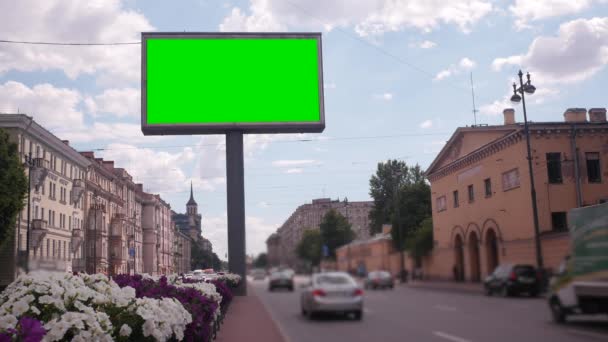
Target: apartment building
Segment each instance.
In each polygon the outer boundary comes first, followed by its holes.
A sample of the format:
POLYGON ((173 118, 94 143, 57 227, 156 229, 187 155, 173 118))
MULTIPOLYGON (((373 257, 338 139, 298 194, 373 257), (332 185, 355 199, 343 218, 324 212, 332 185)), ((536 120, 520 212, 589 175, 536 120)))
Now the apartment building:
MULTIPOLYGON (((424 264, 424 273, 432 277, 471 281, 479 281, 501 263, 522 263, 536 265, 531 189, 523 124, 516 122, 514 109, 505 109, 504 113, 504 125, 465 127, 458 128, 426 171, 431 184, 435 248, 424 264)), ((567 214, 570 209, 595 204, 608 199, 608 126, 605 108, 593 108, 588 111, 582 108, 572 108, 565 111, 563 121, 529 123, 530 139, 537 200, 542 256, 546 269, 555 269, 568 251, 570 241, 567 229, 567 214)))
POLYGON ((295 252, 296 247, 305 231, 309 229, 319 229, 322 220, 324 216, 329 210, 334 209, 347 219, 356 235, 356 240, 365 240, 369 238, 369 225, 370 227, 369 213, 373 205, 371 201, 350 202, 346 199, 343 201, 326 198, 316 199, 309 203, 299 206, 296 210, 277 231, 280 241, 280 247, 278 252, 272 251, 278 255, 279 263, 294 266, 298 262, 295 252))
POLYGON ((62 141, 31 118, 23 114, 1 114, 0 119, 0 127, 8 132, 11 141, 17 144, 21 159, 24 164, 30 160, 26 172, 31 175, 30 184, 29 203, 19 215, 13 249, 7 248, 1 257, 3 266, 0 275, 0 284, 6 284, 14 279, 15 275, 27 265, 31 269, 45 269, 61 271, 72 271, 83 257, 81 249, 83 233, 81 229, 85 226, 84 179, 90 162, 70 146, 68 141, 62 141), (27 233, 30 228, 30 241, 28 254, 27 233))

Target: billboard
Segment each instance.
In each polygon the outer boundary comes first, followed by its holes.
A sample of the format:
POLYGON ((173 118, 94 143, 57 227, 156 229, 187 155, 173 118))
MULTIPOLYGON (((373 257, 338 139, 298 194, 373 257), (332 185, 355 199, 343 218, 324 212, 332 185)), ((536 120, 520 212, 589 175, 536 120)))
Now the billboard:
POLYGON ((573 209, 569 212, 568 217, 569 226, 572 242, 572 255, 571 255, 573 271, 573 276, 578 277, 583 276, 592 277, 595 275, 606 275, 608 271, 608 203, 573 209))
POLYGON ((201 134, 223 134, 229 131, 254 133, 322 132, 325 126, 323 92, 321 33, 142 33, 141 91, 142 131, 146 135, 201 134))

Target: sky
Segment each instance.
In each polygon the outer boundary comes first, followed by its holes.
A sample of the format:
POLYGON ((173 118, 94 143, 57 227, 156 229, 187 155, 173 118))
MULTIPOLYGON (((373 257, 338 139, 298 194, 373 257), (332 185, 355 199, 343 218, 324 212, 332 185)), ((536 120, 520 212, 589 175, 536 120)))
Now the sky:
POLYGON ((211 240, 218 255, 225 260, 227 248, 225 160, 224 136, 143 136, 140 129, 140 32, 159 31, 197 32, 246 31, 322 32, 326 129, 320 134, 246 135, 245 140, 245 177, 247 254, 265 252, 265 241, 299 205, 320 197, 353 201, 369 200, 369 180, 380 161, 397 159, 427 167, 457 127, 476 124, 501 125, 503 108, 515 107, 517 121, 523 121, 521 106, 508 102, 518 70, 529 71, 537 92, 528 98, 528 118, 532 121, 561 121, 566 107, 607 107, 608 0, 538 0, 532 1, 448 0, 245 0, 237 1, 207 0, 173 1, 149 0, 44 0, 0 1, 0 40, 66 43, 137 43, 124 45, 92 46, 29 45, 0 42, 0 113, 27 113, 61 139, 68 139, 77 150, 90 151, 127 169, 147 192, 158 193, 178 212, 184 212, 191 181, 203 220, 203 235, 211 240), (471 78, 474 85, 476 116, 474 112, 471 78))

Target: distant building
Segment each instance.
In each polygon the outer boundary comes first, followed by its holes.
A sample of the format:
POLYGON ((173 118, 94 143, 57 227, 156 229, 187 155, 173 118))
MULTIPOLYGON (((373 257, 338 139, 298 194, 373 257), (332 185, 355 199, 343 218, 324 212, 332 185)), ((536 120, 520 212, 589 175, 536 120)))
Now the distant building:
POLYGON ((186 214, 184 214, 173 212, 172 214, 172 218, 175 223, 176 227, 182 232, 190 236, 193 241, 197 241, 201 238, 202 230, 202 215, 198 213, 198 207, 197 203, 194 199, 192 184, 191 185, 191 190, 190 197, 186 205, 186 214))
MULTIPOLYGON (((457 129, 426 172, 431 183, 433 226, 435 245, 432 255, 425 259, 423 273, 436 278, 478 281, 493 271, 499 263, 522 263, 536 265, 531 189, 523 124, 515 121, 513 109, 505 109, 504 113, 504 125, 463 127, 457 129)), ((529 126, 542 252, 545 267, 555 270, 561 260, 569 251, 570 238, 567 229, 567 216, 570 209, 608 200, 608 127, 605 108, 596 108, 588 110, 589 120, 585 109, 575 108, 564 111, 565 122, 530 122, 529 126)))
POLYGON ((280 266, 280 238, 278 233, 274 233, 266 240, 267 250, 267 257, 269 266, 280 266))
POLYGON ((369 214, 373 206, 373 202, 369 201, 354 202, 334 200, 326 198, 312 200, 312 203, 299 206, 296 210, 277 231, 280 241, 280 247, 278 251, 271 252, 278 254, 279 263, 288 265, 295 266, 298 261, 295 252, 296 247, 305 231, 309 229, 319 229, 322 220, 324 216, 329 210, 334 209, 347 219, 356 235, 356 240, 365 240, 369 238, 369 229, 370 225, 369 214))

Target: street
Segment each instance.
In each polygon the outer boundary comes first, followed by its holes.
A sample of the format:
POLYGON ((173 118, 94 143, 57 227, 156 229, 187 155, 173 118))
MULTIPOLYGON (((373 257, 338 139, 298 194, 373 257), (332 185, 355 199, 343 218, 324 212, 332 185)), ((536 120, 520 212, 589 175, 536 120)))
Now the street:
POLYGON ((549 341, 553 342, 608 341, 608 321, 603 318, 587 318, 559 326, 551 322, 545 299, 523 297, 513 298, 485 297, 480 295, 396 286, 394 290, 365 291, 364 317, 361 322, 341 317, 320 317, 311 322, 300 314, 299 297, 305 277, 296 277, 296 288, 294 292, 282 291, 268 292, 267 281, 250 281, 250 286, 262 301, 289 342, 310 341, 436 341, 470 342, 487 341, 549 341))

